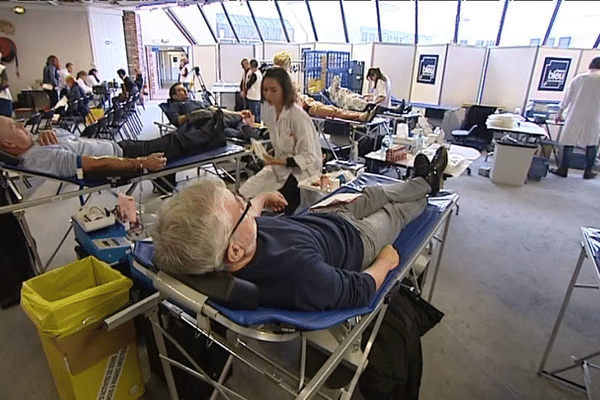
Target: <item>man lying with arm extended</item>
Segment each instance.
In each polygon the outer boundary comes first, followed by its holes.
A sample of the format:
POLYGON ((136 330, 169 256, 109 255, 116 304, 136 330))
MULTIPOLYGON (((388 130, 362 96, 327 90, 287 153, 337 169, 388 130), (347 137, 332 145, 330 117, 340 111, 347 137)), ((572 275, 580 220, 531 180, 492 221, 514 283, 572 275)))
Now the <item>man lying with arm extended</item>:
POLYGON ((388 272, 399 264, 399 256, 391 245, 403 227, 420 214, 427 205, 427 194, 436 194, 447 162, 447 151, 442 146, 430 164, 425 155, 418 155, 415 161, 415 177, 409 181, 380 186, 367 187, 357 199, 328 213, 313 213, 298 216, 260 217, 263 207, 270 207, 277 211, 286 205, 285 199, 277 192, 265 193, 248 202, 230 192, 220 180, 207 178, 196 185, 181 191, 162 208, 153 237, 156 251, 155 260, 160 269, 177 274, 199 274, 216 270, 224 270, 253 283, 259 288, 261 306, 311 311, 365 306, 381 286, 388 272))
MULTIPOLYGON (((161 106, 170 123, 179 129, 177 131, 186 131, 197 120, 212 116, 218 108, 207 104, 202 101, 189 99, 189 92, 182 83, 179 82, 172 85, 169 90, 169 99, 166 104, 166 107, 161 106)), ((233 111, 225 109, 221 109, 223 116, 223 123, 226 130, 225 135, 235 137, 242 137, 241 131, 244 124, 250 127, 254 124, 253 114, 248 110, 239 111, 233 111)), ((250 134, 251 137, 258 136, 259 132, 256 132, 254 136, 250 134)))
POLYGON ((141 172, 145 169, 155 171, 164 169, 168 160, 195 154, 226 145, 224 136, 218 132, 202 135, 197 132, 173 133, 150 141, 133 141, 129 140, 117 142, 100 139, 79 138, 60 128, 42 132, 35 141, 31 133, 25 129, 23 125, 7 117, 0 117, 0 149, 19 158, 21 166, 27 169, 54 174, 63 177, 71 177, 76 175, 79 162, 84 171, 120 170, 141 172))

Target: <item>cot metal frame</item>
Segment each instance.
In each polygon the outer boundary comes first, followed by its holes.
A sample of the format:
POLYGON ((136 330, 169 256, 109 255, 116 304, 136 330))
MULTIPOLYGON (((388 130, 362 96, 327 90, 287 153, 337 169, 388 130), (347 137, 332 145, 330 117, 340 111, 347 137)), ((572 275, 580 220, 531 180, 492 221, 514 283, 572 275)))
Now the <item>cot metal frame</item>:
POLYGON ((143 301, 135 304, 105 321, 109 330, 142 313, 151 324, 169 392, 172 400, 179 400, 171 367, 176 367, 213 386, 213 399, 220 395, 227 399, 247 399, 223 384, 234 357, 272 381, 296 399, 322 398, 329 399, 337 398, 349 400, 367 363, 367 358, 386 311, 388 294, 406 277, 416 281, 415 266, 420 255, 425 254, 432 255, 433 245, 437 243, 437 253, 433 255, 424 274, 431 268, 433 275, 428 294, 428 302, 432 300, 451 217, 458 201, 458 195, 454 194, 450 199, 450 205, 443 210, 429 229, 424 234, 424 239, 406 261, 405 267, 379 290, 385 290, 372 312, 350 318, 340 325, 318 331, 303 331, 287 325, 274 330, 270 324, 265 326, 243 326, 229 319, 207 301, 208 297, 162 272, 155 273, 134 260, 135 270, 150 280, 158 291, 143 301), (158 312, 159 303, 165 307, 171 315, 181 320, 196 332, 227 351, 230 355, 219 379, 212 379, 193 359, 183 346, 168 334, 158 312), (300 365, 292 370, 252 345, 254 341, 278 343, 300 340, 300 365), (337 345, 312 378, 307 377, 307 345, 333 335, 338 337, 337 345), (326 380, 343 361, 345 366, 350 358, 354 370, 350 382, 344 387, 334 391, 323 388, 326 380), (193 367, 186 366, 170 357, 165 346, 167 342, 172 343, 193 367), (360 344, 363 332, 372 322, 374 326, 362 352, 360 344), (220 324, 233 334, 228 338, 219 335, 213 328, 213 323, 220 324))
MULTIPOLYGON (((127 193, 131 195, 140 182, 159 178, 179 172, 201 167, 212 164, 216 174, 219 170, 215 164, 227 161, 235 161, 235 186, 237 191, 240 184, 240 167, 242 157, 250 154, 241 146, 228 144, 222 153, 218 153, 211 157, 204 158, 200 157, 192 162, 186 164, 182 159, 173 161, 173 166, 163 170, 126 178, 120 177, 118 173, 111 177, 105 177, 102 181, 90 182, 80 181, 74 178, 61 178, 55 175, 33 171, 26 170, 22 168, 0 163, 0 173, 2 180, 15 195, 18 202, 0 207, 0 214, 14 212, 23 228, 33 254, 36 275, 45 272, 69 235, 72 224, 63 236, 56 249, 47 262, 43 264, 39 255, 35 241, 25 219, 24 211, 29 208, 72 198, 79 197, 81 205, 85 205, 93 193, 109 190, 128 185, 127 193), (24 199, 12 181, 15 177, 9 174, 16 174, 16 178, 26 182, 27 177, 37 177, 48 180, 59 182, 62 189, 64 183, 73 184, 74 188, 58 194, 31 199, 24 199)), ((196 155, 189 158, 194 159, 196 155)))
MULTIPOLYGON (((353 154, 352 150, 362 138, 367 138, 376 139, 386 133, 389 128, 389 120, 381 117, 377 117, 370 122, 365 122, 353 121, 336 118, 325 118, 310 116, 317 131, 322 137, 327 147, 332 153, 336 161, 339 161, 336 151, 332 146, 331 141, 327 138, 325 130, 325 122, 331 122, 340 123, 348 125, 350 129, 349 144, 351 151, 350 161, 356 161, 357 154, 353 154)), ((374 150, 376 146, 376 142, 375 140, 374 150)))

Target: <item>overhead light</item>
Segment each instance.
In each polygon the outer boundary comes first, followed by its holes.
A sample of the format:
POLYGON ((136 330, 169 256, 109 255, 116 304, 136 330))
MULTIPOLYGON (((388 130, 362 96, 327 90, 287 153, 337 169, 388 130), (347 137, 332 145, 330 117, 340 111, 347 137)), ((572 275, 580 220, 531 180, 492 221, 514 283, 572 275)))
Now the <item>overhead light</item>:
POLYGON ((27 11, 26 10, 23 6, 17 6, 13 7, 13 12, 17 14, 23 14, 27 11))

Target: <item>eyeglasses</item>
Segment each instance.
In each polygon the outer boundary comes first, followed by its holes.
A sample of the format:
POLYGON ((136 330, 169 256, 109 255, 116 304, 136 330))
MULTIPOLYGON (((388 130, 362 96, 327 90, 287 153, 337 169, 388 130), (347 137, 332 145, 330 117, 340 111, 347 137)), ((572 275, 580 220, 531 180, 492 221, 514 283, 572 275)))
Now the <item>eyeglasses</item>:
POLYGON ((239 219, 235 225, 231 233, 230 232, 230 237, 232 237, 236 230, 240 225, 245 217, 249 211, 251 207, 251 203, 252 202, 248 201, 246 206, 239 219))

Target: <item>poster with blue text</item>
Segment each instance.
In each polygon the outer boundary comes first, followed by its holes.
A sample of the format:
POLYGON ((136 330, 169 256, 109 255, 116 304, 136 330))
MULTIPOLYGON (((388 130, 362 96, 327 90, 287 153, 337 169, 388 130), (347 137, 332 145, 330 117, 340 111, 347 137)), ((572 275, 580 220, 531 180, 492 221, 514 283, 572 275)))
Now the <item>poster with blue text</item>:
POLYGON ((566 58, 546 57, 543 64, 543 68, 538 88, 541 91, 562 91, 564 90, 567 77, 571 62, 571 58, 566 58))
POLYGON ((419 67, 418 71, 417 82, 422 83, 435 85, 436 74, 439 56, 437 55, 431 55, 421 54, 419 61, 419 67))

